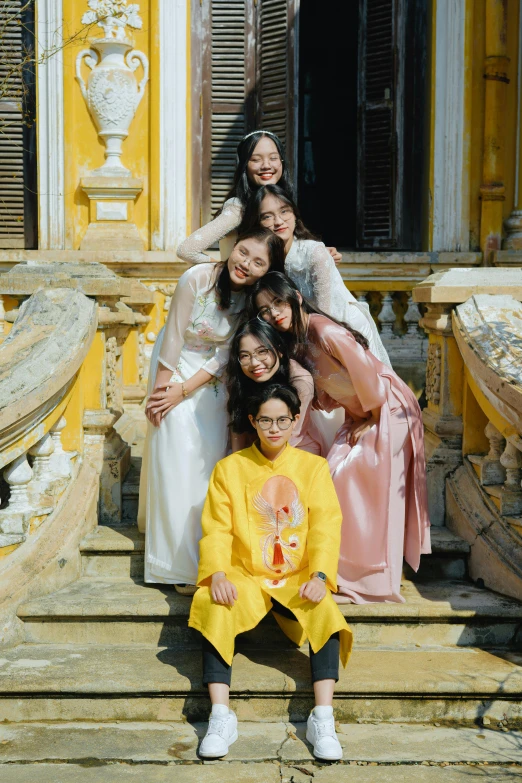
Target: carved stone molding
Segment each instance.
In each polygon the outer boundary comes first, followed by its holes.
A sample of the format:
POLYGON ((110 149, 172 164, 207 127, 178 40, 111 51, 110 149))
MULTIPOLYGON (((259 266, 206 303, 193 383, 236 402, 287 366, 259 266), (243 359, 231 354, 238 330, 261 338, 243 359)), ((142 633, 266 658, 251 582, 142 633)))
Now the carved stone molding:
POLYGON ((441 379, 441 345, 432 343, 428 346, 427 357, 426 384, 426 389, 425 391, 427 400, 437 406, 440 401, 441 379))

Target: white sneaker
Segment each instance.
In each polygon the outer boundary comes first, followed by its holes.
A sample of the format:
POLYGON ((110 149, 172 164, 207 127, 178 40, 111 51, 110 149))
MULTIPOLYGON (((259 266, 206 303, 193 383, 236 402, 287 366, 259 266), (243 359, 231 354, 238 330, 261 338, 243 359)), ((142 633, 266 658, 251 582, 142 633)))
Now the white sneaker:
POLYGON ((219 758, 224 756, 228 753, 229 747, 232 744, 238 739, 237 724, 237 718, 234 712, 230 710, 224 705, 213 705, 206 734, 201 743, 199 750, 199 756, 206 758, 219 758))
POLYGON ((333 708, 328 706, 322 706, 314 708, 307 720, 306 740, 313 746, 313 751, 314 755, 317 759, 329 761, 337 761, 343 759, 343 752, 335 731, 335 724, 333 714, 333 708))

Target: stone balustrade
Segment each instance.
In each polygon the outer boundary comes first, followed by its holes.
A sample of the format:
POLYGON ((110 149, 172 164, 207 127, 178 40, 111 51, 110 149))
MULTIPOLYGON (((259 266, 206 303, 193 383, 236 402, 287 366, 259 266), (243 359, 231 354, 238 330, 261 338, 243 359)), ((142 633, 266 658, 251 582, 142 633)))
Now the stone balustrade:
POLYGON ((19 545, 55 508, 59 498, 83 461, 89 462, 100 478, 100 521, 115 523, 121 520, 121 486, 130 463, 130 448, 113 426, 124 416, 126 400, 139 404, 146 392, 140 380, 138 361, 139 334, 150 320, 145 311, 152 304, 152 294, 137 281, 122 279, 100 264, 28 264, 18 264, 0 278, 0 291, 5 315, 1 324, 0 363, 0 468, 4 468, 0 496, 0 551, 19 545))
POLYGON ((431 523, 446 525, 471 544, 470 575, 499 592, 522 598, 522 269, 482 268, 478 270, 453 270, 433 275, 415 288, 414 299, 426 305, 426 314, 421 323, 429 335, 426 397, 428 405, 423 412, 425 432, 431 523))
MULTIPOLYGON (((347 286, 359 300, 367 302, 382 334, 383 340, 395 369, 404 378, 420 397, 424 389, 427 357, 427 341, 425 333, 419 327, 419 321, 426 309, 412 299, 412 289, 434 272, 461 266, 474 267, 481 264, 481 253, 437 252, 343 252, 339 270, 347 286)), ((178 259, 173 251, 147 251, 85 250, 75 251, 12 250, 1 252, 0 270, 12 271, 29 263, 42 265, 58 261, 62 267, 79 264, 102 265, 135 286, 132 308, 148 318, 148 325, 136 328, 126 341, 126 351, 134 357, 126 363, 134 368, 132 378, 124 380, 124 410, 129 411, 140 404, 147 381, 149 361, 157 335, 164 323, 173 291, 181 274, 187 269, 187 265, 178 259), (144 286, 150 293, 150 299, 143 303, 144 286)), ((209 251, 209 255, 217 259, 219 251, 209 251)), ((6 296, 5 309, 13 304, 6 296)))
POLYGON ((21 631, 16 609, 22 601, 60 588, 80 576, 79 542, 99 521, 116 525, 122 520, 122 484, 130 464, 130 442, 121 436, 121 430, 129 429, 127 408, 137 407, 146 393, 141 382, 138 359, 140 334, 147 328, 154 295, 137 280, 125 280, 98 263, 29 263, 17 265, 0 277, 1 320, 0 325, 0 646, 16 643, 21 631))
POLYGON ((3 484, 0 490, 0 550, 17 546, 54 510, 58 499, 74 475, 77 451, 69 452, 63 448, 62 433, 67 426, 67 409, 77 395, 78 375, 96 333, 97 321, 96 304, 78 292, 58 288, 50 290, 40 290, 23 303, 13 327, 0 346, 0 466, 3 470, 3 484))

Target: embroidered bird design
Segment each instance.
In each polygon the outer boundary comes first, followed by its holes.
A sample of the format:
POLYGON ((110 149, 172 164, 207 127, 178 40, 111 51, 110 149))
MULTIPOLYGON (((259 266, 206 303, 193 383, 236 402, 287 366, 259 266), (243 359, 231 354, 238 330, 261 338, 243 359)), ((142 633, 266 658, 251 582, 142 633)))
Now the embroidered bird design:
POLYGON ((266 533, 261 539, 261 544, 264 564, 270 570, 279 573, 292 566, 292 557, 299 545, 299 537, 295 534, 289 535, 287 542, 283 539, 282 535, 285 530, 298 528, 304 519, 305 511, 298 494, 295 484, 285 476, 274 476, 266 482, 261 492, 256 493, 253 499, 253 505, 260 515, 261 519, 260 527, 266 533))

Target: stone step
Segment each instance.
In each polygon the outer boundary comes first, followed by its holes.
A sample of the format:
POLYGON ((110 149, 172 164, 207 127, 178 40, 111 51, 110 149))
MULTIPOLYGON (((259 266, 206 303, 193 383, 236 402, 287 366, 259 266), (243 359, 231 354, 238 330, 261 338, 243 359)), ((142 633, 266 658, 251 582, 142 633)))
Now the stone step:
MULTIPOLYGON (((125 723, 35 723, 0 725, 0 777, 6 769, 5 764, 50 762, 66 763, 87 759, 92 763, 177 764, 180 773, 186 764, 200 761, 197 753, 199 744, 207 729, 207 723, 125 723)), ((522 763, 522 732, 499 728, 438 726, 422 724, 352 724, 337 722, 337 731, 345 762, 354 761, 383 764, 416 764, 424 761, 453 764, 469 762, 495 764, 522 763)), ((314 761, 311 747, 305 738, 306 723, 281 722, 274 723, 239 722, 239 740, 231 746, 225 762, 251 762, 276 761, 286 764, 308 764, 314 761)))
MULTIPOLYGON (((158 644, 176 647, 199 647, 199 636, 186 625, 192 599, 177 594, 171 586, 152 586, 126 579, 98 579, 85 577, 55 593, 23 604, 18 608, 18 615, 25 622, 26 640, 31 643, 82 644, 158 644)), ((358 605, 349 604, 339 607, 352 627, 356 645, 385 646, 393 648, 405 648, 419 646, 479 646, 485 648, 515 648, 522 638, 522 603, 479 588, 468 582, 414 582, 404 581, 401 592, 407 601, 403 604, 381 603, 358 605)), ((252 632, 243 635, 239 645, 248 648, 261 643, 277 649, 293 647, 270 615, 252 632)))
POLYGON ((346 762, 342 764, 296 766, 270 762, 253 763, 219 761, 187 765, 172 764, 167 766, 148 764, 144 775, 143 765, 131 765, 118 763, 107 765, 101 764, 99 768, 89 768, 89 760, 82 764, 43 764, 31 765, 17 764, 9 765, 3 770, 2 783, 130 783, 136 782, 157 783, 341 783, 425 783, 520 783, 521 769, 510 765, 482 766, 457 765, 449 766, 393 765, 360 766, 355 762, 346 762))
MULTIPOLYGON (((134 524, 126 527, 114 528, 99 526, 83 540, 81 546, 83 575, 87 576, 100 577, 108 577, 143 576, 144 537, 134 524)), ((405 565, 405 576, 409 579, 458 579, 466 576, 466 558, 470 548, 469 544, 445 528, 432 527, 432 543, 433 553, 421 558, 421 566, 417 575, 405 565)))
MULTIPOLYGON (((83 721, 194 721, 207 719, 209 706, 207 691, 201 681, 201 657, 195 651, 136 645, 25 645, 2 651, 0 661, 0 722, 83 721)), ((486 717, 492 722, 506 720, 510 728, 522 727, 522 654, 461 648, 411 651, 355 650, 346 669, 341 671, 335 694, 335 709, 338 720, 352 722, 357 720, 420 723, 438 721, 474 724, 480 718, 486 717)), ((272 651, 259 650, 235 654, 230 701, 240 720, 275 722, 305 720, 313 704, 308 657, 302 650, 272 651)))

